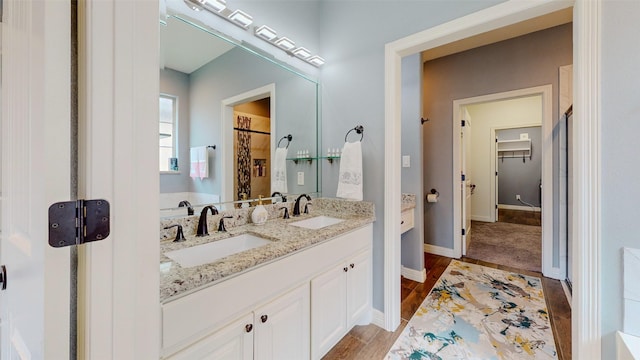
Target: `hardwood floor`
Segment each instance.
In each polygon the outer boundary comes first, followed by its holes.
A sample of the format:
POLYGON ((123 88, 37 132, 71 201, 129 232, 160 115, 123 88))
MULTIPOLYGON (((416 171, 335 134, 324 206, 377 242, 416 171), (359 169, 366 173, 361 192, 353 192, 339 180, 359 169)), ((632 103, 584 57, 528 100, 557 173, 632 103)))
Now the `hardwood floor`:
MULTIPOLYGON (((395 332, 388 332, 374 325, 357 326, 342 339, 323 359, 327 360, 344 359, 382 359, 402 332, 408 321, 426 297, 433 286, 449 264, 450 258, 425 253, 425 266, 427 274, 425 283, 420 283, 402 278, 401 283, 401 324, 395 332)), ((539 273, 511 268, 478 260, 463 258, 462 261, 533 276, 541 277, 554 335, 559 360, 571 360, 571 310, 559 281, 545 278, 539 273)))

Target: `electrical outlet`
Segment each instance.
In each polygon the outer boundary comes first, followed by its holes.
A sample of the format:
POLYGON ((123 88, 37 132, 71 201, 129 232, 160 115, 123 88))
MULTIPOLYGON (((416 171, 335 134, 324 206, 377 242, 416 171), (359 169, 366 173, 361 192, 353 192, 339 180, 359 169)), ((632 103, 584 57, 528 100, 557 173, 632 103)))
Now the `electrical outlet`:
POLYGON ((516 200, 521 200, 521 196, 519 194, 517 195, 516 196, 516 200))
POLYGON ((297 175, 297 184, 300 185, 304 185, 304 172, 298 172, 297 175))

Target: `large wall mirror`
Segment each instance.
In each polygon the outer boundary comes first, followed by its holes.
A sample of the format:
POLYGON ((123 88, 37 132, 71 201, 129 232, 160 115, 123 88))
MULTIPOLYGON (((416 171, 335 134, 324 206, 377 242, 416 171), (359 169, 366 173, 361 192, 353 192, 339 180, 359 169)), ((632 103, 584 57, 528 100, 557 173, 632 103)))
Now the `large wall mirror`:
POLYGON ((186 200, 196 207, 206 204, 234 204, 221 207, 246 205, 260 196, 267 198, 277 191, 290 196, 319 193, 319 166, 315 156, 318 152, 318 83, 293 69, 238 43, 186 14, 169 12, 165 23, 161 24, 160 71, 160 127, 159 142, 160 196, 161 216, 187 215, 184 208, 177 209, 180 202, 186 200), (303 161, 298 156, 308 156, 303 161))

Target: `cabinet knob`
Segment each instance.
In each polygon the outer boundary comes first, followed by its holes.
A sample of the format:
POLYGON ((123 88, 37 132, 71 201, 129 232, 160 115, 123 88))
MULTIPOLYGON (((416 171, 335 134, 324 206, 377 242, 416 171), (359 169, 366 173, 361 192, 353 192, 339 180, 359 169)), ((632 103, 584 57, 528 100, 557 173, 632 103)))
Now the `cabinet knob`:
POLYGON ((262 315, 261 318, 262 323, 263 323, 267 322, 268 318, 268 316, 266 315, 262 315))
POLYGON ((253 325, 251 324, 246 324, 245 327, 245 331, 248 333, 252 331, 253 327, 253 325))
POLYGON ((350 266, 352 269, 356 266, 355 265, 354 263, 351 263, 350 266))
POLYGON ((343 270, 345 272, 349 271, 348 270, 348 267, 344 267, 343 270))
POLYGON ((402 222, 401 220, 401 225, 405 224, 404 223, 404 219, 402 222))

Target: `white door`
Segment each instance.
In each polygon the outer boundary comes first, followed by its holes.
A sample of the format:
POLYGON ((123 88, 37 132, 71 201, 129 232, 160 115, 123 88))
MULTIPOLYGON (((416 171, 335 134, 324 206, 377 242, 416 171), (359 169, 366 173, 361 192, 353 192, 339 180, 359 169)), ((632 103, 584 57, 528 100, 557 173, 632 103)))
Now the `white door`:
POLYGON ((346 273, 348 270, 346 263, 344 266, 336 266, 325 273, 311 280, 311 294, 312 298, 311 307, 311 337, 312 359, 318 359, 333 347, 345 333, 347 328, 346 299, 346 273))
POLYGON ((366 251, 351 259, 348 265, 347 280, 347 311, 348 321, 347 325, 350 329, 353 325, 357 325, 359 321, 363 322, 363 317, 370 321, 370 316, 365 316, 371 310, 372 294, 371 280, 372 274, 371 251, 366 251))
POLYGON ((461 232, 462 240, 462 256, 466 255, 468 245, 467 241, 467 237, 471 228, 471 198, 473 186, 468 170, 471 166, 467 166, 467 161, 471 159, 471 127, 470 116, 466 108, 463 111, 463 117, 460 136, 461 136, 460 162, 461 166, 460 192, 461 194, 461 220, 462 228, 461 232))
POLYGON ((69 359, 69 303, 70 275, 69 248, 53 248, 48 245, 48 206, 54 202, 70 200, 70 80, 69 73, 70 35, 69 4, 61 1, 40 2, 26 1, 3 1, 2 43, 2 215, 0 245, 0 264, 5 264, 7 271, 7 289, 0 292, 0 358, 4 360, 13 359, 69 359))
POLYGON ((307 283, 293 290, 255 311, 254 359, 261 360, 296 359, 302 360, 310 358, 310 287, 307 283))
POLYGON ((209 336, 208 336, 184 350, 168 358, 167 360, 190 360, 194 359, 205 360, 250 360, 254 358, 253 345, 255 330, 253 313, 250 313, 235 321, 209 336))

